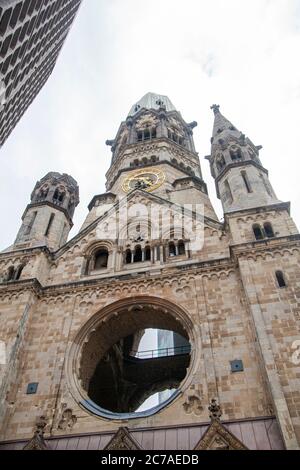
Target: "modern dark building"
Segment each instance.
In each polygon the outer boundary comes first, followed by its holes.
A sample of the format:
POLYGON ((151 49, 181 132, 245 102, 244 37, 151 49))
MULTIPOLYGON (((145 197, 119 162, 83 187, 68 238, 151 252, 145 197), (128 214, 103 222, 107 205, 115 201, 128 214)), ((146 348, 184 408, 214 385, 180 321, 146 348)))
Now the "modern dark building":
POLYGON ((1 147, 19 120, 47 80, 51 73, 81 3, 81 0, 0 0, 0 130, 0 145, 1 147))

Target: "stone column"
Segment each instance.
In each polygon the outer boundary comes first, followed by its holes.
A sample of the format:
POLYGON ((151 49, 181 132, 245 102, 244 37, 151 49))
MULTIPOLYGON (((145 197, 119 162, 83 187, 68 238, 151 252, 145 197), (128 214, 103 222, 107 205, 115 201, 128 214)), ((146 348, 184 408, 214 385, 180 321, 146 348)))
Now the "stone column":
POLYGON ((158 128, 157 137, 166 137, 168 136, 166 122, 166 114, 164 110, 165 109, 161 109, 160 114, 159 112, 160 123, 158 128))

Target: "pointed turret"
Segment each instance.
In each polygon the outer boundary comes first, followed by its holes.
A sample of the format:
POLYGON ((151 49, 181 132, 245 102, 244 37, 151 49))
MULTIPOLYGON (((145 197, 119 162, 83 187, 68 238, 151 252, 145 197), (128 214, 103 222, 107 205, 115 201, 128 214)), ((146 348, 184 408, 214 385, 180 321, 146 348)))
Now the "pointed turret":
POLYGON ((213 134, 213 138, 217 137, 221 132, 227 131, 238 132, 237 130, 229 120, 228 120, 221 114, 219 105, 212 105, 211 108, 213 110, 215 117, 214 121, 213 134))
POLYGON ((217 193, 222 202, 224 213, 275 204, 279 202, 271 185, 268 178, 268 171, 263 167, 259 157, 259 152, 262 146, 256 146, 226 118, 221 114, 219 105, 214 105, 211 107, 215 116, 213 130, 211 154, 207 159, 210 163, 212 176, 215 178, 217 193))

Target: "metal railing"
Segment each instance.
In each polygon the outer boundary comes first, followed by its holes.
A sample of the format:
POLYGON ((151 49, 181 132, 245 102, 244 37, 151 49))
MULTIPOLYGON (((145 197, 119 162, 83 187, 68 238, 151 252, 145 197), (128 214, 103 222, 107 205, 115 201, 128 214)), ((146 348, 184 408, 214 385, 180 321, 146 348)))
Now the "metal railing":
POLYGON ((130 354, 131 357, 134 357, 140 359, 149 359, 167 357, 180 355, 184 354, 188 354, 191 352, 191 348, 190 344, 185 346, 174 347, 162 348, 153 350, 139 351, 132 351, 130 354))

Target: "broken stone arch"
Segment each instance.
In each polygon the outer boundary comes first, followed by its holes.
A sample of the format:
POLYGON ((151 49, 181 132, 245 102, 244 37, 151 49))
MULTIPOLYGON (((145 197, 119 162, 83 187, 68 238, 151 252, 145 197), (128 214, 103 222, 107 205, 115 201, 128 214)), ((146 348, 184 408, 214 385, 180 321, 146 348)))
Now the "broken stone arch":
POLYGON ((77 403, 91 413, 105 418, 116 419, 128 419, 149 416, 158 412, 178 397, 190 384, 200 357, 200 340, 195 331, 192 321, 184 308, 166 299, 147 296, 134 296, 109 304, 91 317, 82 327, 72 342, 67 357, 66 366, 67 378, 70 391, 77 403), (145 412, 112 412, 100 406, 89 397, 89 387, 98 365, 110 348, 120 340, 147 328, 163 329, 176 332, 187 339, 192 347, 185 376, 178 384, 177 392, 167 401, 145 412))

